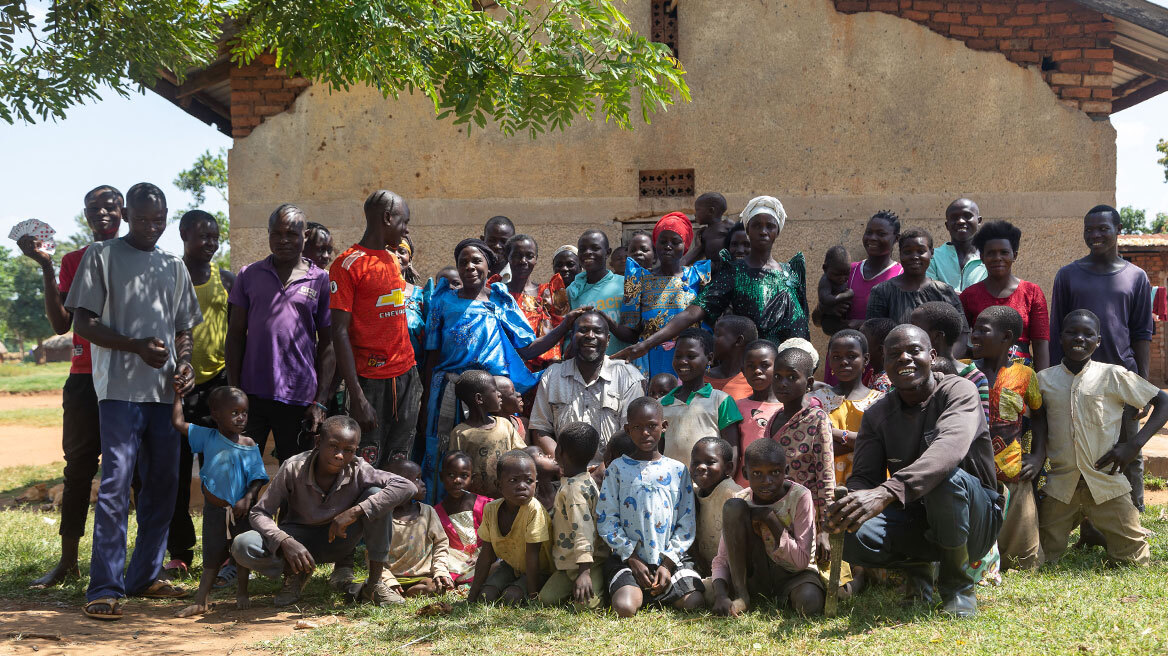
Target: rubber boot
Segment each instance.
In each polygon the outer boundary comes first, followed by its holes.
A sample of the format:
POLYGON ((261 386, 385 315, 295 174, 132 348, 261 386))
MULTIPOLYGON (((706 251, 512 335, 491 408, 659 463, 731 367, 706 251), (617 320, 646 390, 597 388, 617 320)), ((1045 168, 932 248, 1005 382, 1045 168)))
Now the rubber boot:
POLYGON ((943 604, 943 612, 958 618, 971 617, 976 614, 977 604, 975 592, 976 582, 968 570, 969 557, 967 545, 962 545, 954 548, 942 548, 941 553, 939 585, 943 604))
POLYGON ((909 562, 899 568, 905 577, 904 588, 904 595, 901 602, 901 606, 908 606, 918 603, 929 605, 934 604, 934 588, 933 584, 935 573, 934 565, 929 562, 909 562))

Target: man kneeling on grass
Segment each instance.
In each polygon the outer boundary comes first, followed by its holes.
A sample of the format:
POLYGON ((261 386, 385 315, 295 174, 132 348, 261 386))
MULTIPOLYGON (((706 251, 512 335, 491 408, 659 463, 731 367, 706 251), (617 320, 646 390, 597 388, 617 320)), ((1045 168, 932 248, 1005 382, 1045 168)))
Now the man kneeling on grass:
MULTIPOLYGON (((355 596, 376 605, 405 601, 382 580, 382 572, 389 553, 393 509, 413 497, 417 490, 413 483, 397 475, 375 469, 356 455, 361 433, 356 421, 348 417, 338 416, 327 419, 322 425, 316 448, 286 460, 251 513, 250 521, 254 529, 235 538, 231 551, 239 567, 238 578, 243 583, 252 569, 273 578, 283 575, 285 584, 273 601, 278 608, 297 602, 317 563, 338 561, 352 554, 359 540, 364 537, 369 557, 369 577, 355 596), (275 513, 282 508, 279 524, 274 520, 275 513)), ((241 585, 239 592, 240 606, 247 606, 246 589, 241 585)))

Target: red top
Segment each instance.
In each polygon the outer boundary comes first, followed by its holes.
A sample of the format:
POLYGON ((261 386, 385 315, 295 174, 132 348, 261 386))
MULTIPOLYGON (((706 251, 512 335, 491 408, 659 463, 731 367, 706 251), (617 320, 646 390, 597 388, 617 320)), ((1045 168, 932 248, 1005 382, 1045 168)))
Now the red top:
MULTIPOLYGON (((69 289, 79 266, 81 260, 88 246, 71 252, 63 256, 60 267, 58 288, 62 297, 67 297, 69 289)), ((89 342, 74 332, 71 339, 73 345, 70 374, 92 374, 92 369, 89 342)))
POLYGON ((981 312, 988 307, 1006 305, 1018 311, 1023 321, 1023 332, 1018 341, 1024 343, 1029 343, 1034 340, 1050 341, 1050 324, 1047 303, 1041 288, 1035 284, 1022 280, 1012 294, 1004 298, 996 298, 987 291, 985 281, 978 282, 965 289, 959 297, 967 317, 968 325, 973 326, 981 312))
POLYGON ((330 267, 330 308, 350 313, 349 337, 353 350, 357 374, 363 378, 378 379, 395 378, 408 372, 416 363, 413 349, 409 337, 406 307, 405 284, 397 258, 385 250, 374 250, 355 244, 338 257, 330 267))

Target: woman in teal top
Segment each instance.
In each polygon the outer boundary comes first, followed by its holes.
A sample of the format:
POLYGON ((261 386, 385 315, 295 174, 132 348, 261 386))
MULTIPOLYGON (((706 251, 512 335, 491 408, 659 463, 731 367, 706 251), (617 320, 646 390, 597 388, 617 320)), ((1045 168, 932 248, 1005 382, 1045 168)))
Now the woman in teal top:
MULTIPOLYGON (((566 289, 568 295, 570 308, 589 306, 603 314, 609 323, 610 332, 620 322, 624 288, 624 277, 608 270, 607 261, 611 251, 607 236, 603 231, 594 229, 585 232, 580 236, 577 246, 579 260, 583 269, 566 289)), ((606 353, 612 355, 627 346, 625 342, 613 337, 609 342, 606 353)))

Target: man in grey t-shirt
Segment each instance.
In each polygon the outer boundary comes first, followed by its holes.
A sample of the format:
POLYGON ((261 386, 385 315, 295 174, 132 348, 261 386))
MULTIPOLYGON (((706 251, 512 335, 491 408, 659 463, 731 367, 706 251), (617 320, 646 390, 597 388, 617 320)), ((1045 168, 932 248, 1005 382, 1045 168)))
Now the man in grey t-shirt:
POLYGON ((186 593, 158 578, 176 496, 180 437, 170 423, 176 388, 183 395, 193 387, 191 328, 203 321, 190 278, 182 259, 155 248, 167 222, 167 203, 161 189, 147 182, 133 186, 126 196, 127 236, 94 245, 86 251, 64 305, 74 313, 74 332, 92 342, 93 378, 99 405, 102 452, 102 472, 95 518, 86 615, 115 620, 121 616, 120 600, 129 594, 151 597, 177 596, 186 593), (123 574, 131 482, 136 468, 143 485, 137 500, 138 537, 129 567, 123 574))

